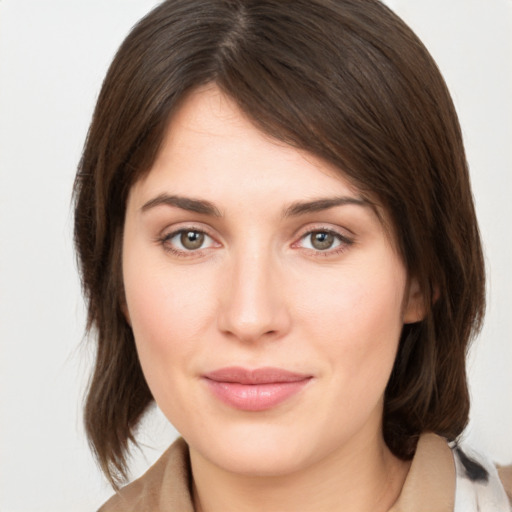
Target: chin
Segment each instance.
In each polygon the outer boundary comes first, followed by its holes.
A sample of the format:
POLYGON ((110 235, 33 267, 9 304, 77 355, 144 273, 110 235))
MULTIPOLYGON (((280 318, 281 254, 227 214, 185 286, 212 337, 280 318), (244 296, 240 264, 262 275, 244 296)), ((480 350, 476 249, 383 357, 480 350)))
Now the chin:
POLYGON ((297 432, 297 428, 292 428, 288 425, 263 424, 259 422, 255 425, 233 425, 221 431, 209 431, 208 439, 203 438, 185 437, 191 448, 203 458, 223 470, 245 476, 270 477, 282 476, 293 473, 321 458, 321 447, 315 445, 314 439, 319 439, 313 433, 297 432))
POLYGON ((282 476, 293 473, 301 469, 305 462, 303 459, 305 454, 301 452, 300 447, 293 447, 280 445, 272 443, 263 442, 255 441, 257 442, 245 443, 241 446, 231 443, 223 449, 217 446, 212 456, 217 460, 211 460, 226 471, 241 475, 257 477, 273 477, 282 476))

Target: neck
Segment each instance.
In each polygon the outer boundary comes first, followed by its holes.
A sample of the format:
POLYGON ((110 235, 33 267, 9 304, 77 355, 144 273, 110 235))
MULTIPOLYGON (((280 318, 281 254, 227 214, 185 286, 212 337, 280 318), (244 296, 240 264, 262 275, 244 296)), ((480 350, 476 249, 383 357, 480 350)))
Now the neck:
POLYGON ((400 494, 410 463, 402 461, 393 456, 380 435, 369 441, 331 454, 313 465, 286 475, 256 476, 232 473, 216 466, 191 449, 190 453, 193 477, 193 490, 196 512, 246 512, 268 510, 283 512, 293 511, 310 512, 321 510, 325 512, 385 512, 389 510, 400 494))

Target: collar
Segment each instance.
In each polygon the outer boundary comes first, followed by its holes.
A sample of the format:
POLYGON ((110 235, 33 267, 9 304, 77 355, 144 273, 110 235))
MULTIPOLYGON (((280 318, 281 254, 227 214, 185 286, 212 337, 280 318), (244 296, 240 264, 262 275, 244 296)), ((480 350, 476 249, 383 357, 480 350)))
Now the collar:
POLYGON ((452 512, 454 508, 456 479, 456 474, 453 454, 445 439, 432 433, 425 433, 420 436, 414 457, 399 498, 389 512, 452 512))

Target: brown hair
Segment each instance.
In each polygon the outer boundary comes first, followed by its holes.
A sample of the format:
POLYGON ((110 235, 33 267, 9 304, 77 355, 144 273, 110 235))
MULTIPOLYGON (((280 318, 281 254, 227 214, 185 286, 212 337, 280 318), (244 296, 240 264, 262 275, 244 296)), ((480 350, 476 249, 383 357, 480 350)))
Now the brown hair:
POLYGON ((412 457, 419 433, 431 430, 453 441, 467 424, 469 405, 464 358, 470 338, 479 327, 484 309, 484 266, 461 134, 455 110, 442 77, 426 49, 408 27, 386 7, 375 0, 167 0, 138 23, 120 47, 102 87, 75 181, 75 239, 88 311, 88 329, 95 329, 98 350, 85 408, 85 429, 103 471, 114 485, 126 477, 126 455, 137 424, 153 400, 139 364, 132 332, 122 313, 121 243, 127 196, 131 186, 149 170, 158 151, 169 119, 188 93, 202 85, 215 82, 261 130, 282 141, 308 151, 333 164, 364 193, 377 199, 392 220, 397 246, 409 272, 420 283, 427 310, 424 321, 404 326, 396 362, 386 390, 383 423, 384 437, 392 452, 404 459, 412 457))

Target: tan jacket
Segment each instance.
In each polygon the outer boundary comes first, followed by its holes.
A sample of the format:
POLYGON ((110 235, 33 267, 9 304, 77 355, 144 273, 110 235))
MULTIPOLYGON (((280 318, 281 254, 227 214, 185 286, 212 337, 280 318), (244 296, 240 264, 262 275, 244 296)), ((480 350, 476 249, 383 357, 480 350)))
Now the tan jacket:
MULTIPOLYGON (((480 488, 485 488, 486 484, 474 483, 464 474, 465 470, 463 465, 449 446, 445 439, 433 434, 423 434, 420 439, 413 461, 400 495, 390 512, 473 512, 468 508, 468 503, 475 503, 475 510, 483 512, 506 512, 510 510, 501 484, 494 482, 493 486, 498 488, 496 501, 484 502, 477 496, 480 488), (461 505, 455 506, 456 495, 461 505), (464 485, 469 485, 467 493, 464 485), (476 487, 475 495, 471 494, 476 487)), ((188 448, 184 440, 179 438, 143 476, 125 487, 104 504, 98 512, 195 512, 190 492, 190 473, 188 448)))

